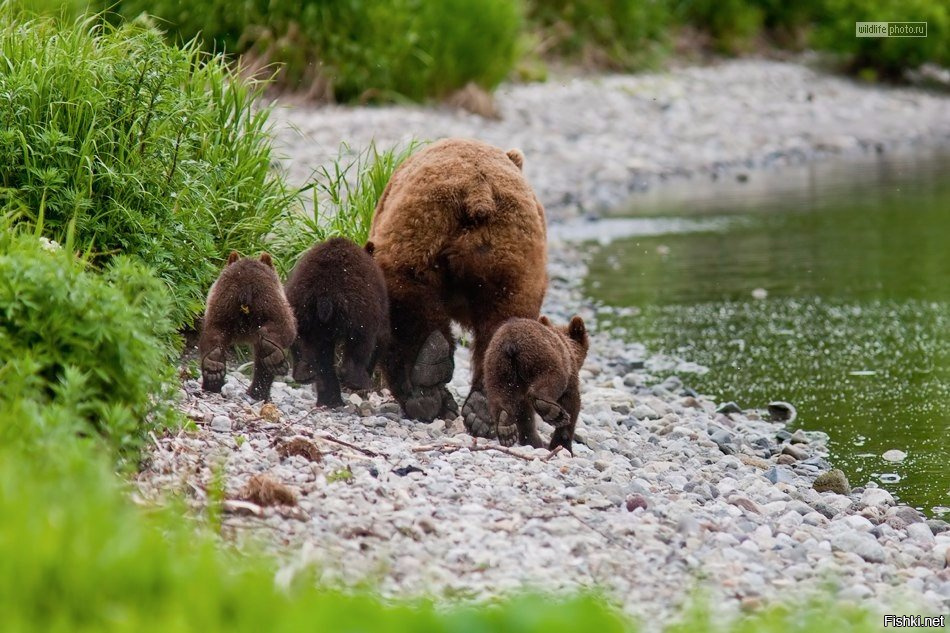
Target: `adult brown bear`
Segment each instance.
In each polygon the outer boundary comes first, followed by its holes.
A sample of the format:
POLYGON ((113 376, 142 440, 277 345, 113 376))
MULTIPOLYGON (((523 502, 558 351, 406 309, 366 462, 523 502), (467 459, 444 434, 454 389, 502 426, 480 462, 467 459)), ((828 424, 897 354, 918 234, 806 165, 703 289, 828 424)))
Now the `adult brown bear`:
POLYGON ((406 160, 393 175, 376 208, 369 239, 376 245, 374 256, 385 277, 390 303, 391 344, 381 364, 389 387, 407 415, 424 421, 458 415, 458 406, 445 387, 454 369, 451 320, 473 331, 471 392, 462 410, 468 430, 476 435, 491 436, 494 430, 483 388, 483 359, 492 335, 503 322, 512 317, 538 318, 547 283, 546 268, 546 228, 544 210, 522 172, 523 156, 518 150, 505 151, 477 140, 447 139, 431 145, 406 160))

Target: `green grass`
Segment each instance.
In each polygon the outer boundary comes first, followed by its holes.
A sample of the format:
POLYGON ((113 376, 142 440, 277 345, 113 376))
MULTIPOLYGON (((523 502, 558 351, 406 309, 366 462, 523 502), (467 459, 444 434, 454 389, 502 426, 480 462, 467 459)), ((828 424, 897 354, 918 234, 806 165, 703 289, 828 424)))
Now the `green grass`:
POLYGON ((114 29, 92 17, 64 25, 45 18, 28 20, 9 3, 0 4, 0 96, 0 206, 0 210, 16 213, 17 222, 42 227, 47 236, 60 240, 72 226, 78 248, 91 251, 93 263, 101 265, 117 254, 128 254, 148 264, 175 292, 174 321, 187 326, 203 305, 204 295, 230 249, 251 253, 264 248, 267 234, 293 209, 297 199, 273 170, 266 110, 253 106, 261 86, 239 80, 222 57, 208 57, 194 45, 177 48, 166 44, 157 32, 130 24, 114 29))
POLYGON ((271 249, 280 256, 279 264, 283 272, 289 271, 306 249, 316 243, 334 237, 346 237, 361 245, 367 241, 375 207, 393 172, 405 159, 422 146, 421 142, 413 141, 404 146, 380 150, 373 144, 356 153, 343 145, 338 157, 326 165, 320 167, 312 177, 308 189, 311 195, 309 210, 294 215, 276 229, 271 239, 271 249))

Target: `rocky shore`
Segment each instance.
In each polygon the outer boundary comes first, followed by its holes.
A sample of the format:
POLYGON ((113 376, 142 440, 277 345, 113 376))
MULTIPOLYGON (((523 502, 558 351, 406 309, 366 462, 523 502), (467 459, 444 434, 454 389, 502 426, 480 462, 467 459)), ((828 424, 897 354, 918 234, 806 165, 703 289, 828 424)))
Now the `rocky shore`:
MULTIPOLYGON (((158 438, 136 483, 143 499, 160 503, 169 493, 181 493, 200 511, 221 479, 225 488, 223 531, 240 542, 260 538, 281 560, 278 583, 312 568, 325 583, 370 583, 386 595, 482 599, 524 590, 569 591, 595 587, 654 630, 668 621, 699 590, 724 615, 770 603, 820 597, 860 603, 887 613, 946 613, 950 605, 950 531, 875 487, 814 487, 831 470, 823 434, 795 431, 762 409, 743 411, 690 390, 691 375, 705 369, 680 359, 648 355, 642 347, 596 331, 596 313, 578 290, 586 271, 584 255, 575 247, 554 239, 550 255, 551 286, 543 311, 559 322, 578 312, 593 325, 592 347, 582 374, 582 408, 574 456, 474 439, 465 433, 460 419, 423 424, 403 419, 387 392, 353 395, 343 410, 318 410, 311 390, 275 382, 272 407, 245 402, 246 374, 232 370, 222 395, 204 394, 194 379, 183 381, 181 407, 197 428, 158 438), (279 493, 261 494, 262 475, 279 493)), ((902 143, 950 141, 950 100, 915 90, 870 88, 792 64, 744 61, 659 75, 605 78, 503 88, 498 97, 500 122, 463 113, 414 107, 293 109, 282 112, 280 135, 292 175, 302 182, 319 164, 336 156, 343 139, 357 150, 374 138, 380 147, 419 138, 466 135, 525 151, 528 176, 556 221, 619 204, 632 191, 674 177, 695 177, 816 158, 827 153, 889 151, 902 143)), ((451 390, 461 403, 468 390, 468 351, 459 347, 451 390)))

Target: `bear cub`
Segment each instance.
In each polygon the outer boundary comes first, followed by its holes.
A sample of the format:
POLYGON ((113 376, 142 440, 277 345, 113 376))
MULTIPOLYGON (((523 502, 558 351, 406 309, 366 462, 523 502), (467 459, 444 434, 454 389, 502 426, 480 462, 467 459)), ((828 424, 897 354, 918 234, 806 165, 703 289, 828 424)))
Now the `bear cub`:
POLYGON ((567 327, 556 327, 542 315, 538 320, 519 318, 508 319, 498 328, 487 349, 484 365, 485 385, 490 414, 499 440, 506 447, 518 442, 536 447, 543 446, 534 421, 535 412, 555 428, 548 449, 562 446, 571 452, 575 426, 581 406, 578 373, 587 355, 589 340, 582 317, 574 316, 567 327))
POLYGON ((294 360, 293 379, 301 383, 315 383, 319 405, 335 407, 343 405, 339 383, 353 390, 372 389, 371 375, 377 359, 389 337, 389 307, 385 282, 381 271, 374 259, 372 241, 363 249, 347 239, 333 238, 310 248, 301 258, 291 273, 285 287, 287 296, 298 323, 297 337, 292 346, 294 360), (339 379, 335 367, 335 355, 337 344, 342 344, 342 360, 339 379))
POLYGON ((254 374, 247 394, 257 400, 268 400, 274 376, 288 372, 288 365, 284 350, 292 344, 296 335, 295 321, 269 253, 262 253, 259 258, 241 258, 237 252, 231 252, 224 269, 209 291, 199 346, 203 382, 202 386, 205 391, 220 392, 225 380, 227 350, 235 343, 251 345, 254 355, 254 374))

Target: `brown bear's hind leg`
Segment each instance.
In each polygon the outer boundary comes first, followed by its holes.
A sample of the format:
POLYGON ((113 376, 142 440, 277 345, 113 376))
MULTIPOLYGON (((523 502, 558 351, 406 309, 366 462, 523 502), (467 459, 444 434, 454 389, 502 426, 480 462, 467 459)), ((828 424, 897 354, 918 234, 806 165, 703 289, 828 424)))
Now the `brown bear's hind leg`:
POLYGON ((343 405, 339 383, 335 367, 335 343, 332 338, 324 338, 316 342, 316 376, 315 387, 317 394, 317 401, 319 405, 330 407, 338 407, 343 405))
POLYGON ((346 340, 344 344, 343 357, 341 368, 341 381, 347 388, 355 390, 366 390, 372 388, 372 382, 368 370, 374 353, 375 343, 375 333, 361 331, 346 340))
POLYGON ((580 409, 580 401, 579 386, 576 380, 573 380, 559 400, 559 406, 568 414, 569 419, 567 424, 555 428, 548 450, 555 450, 556 447, 563 446, 573 455, 572 444, 580 409))
POLYGON ((404 409, 409 417, 425 421, 430 421, 436 418, 451 419, 459 415, 458 406, 445 384, 450 381, 454 370, 454 358, 451 344, 441 330, 433 330, 423 342, 410 373, 411 390, 405 400, 404 409))
POLYGON ((201 355, 202 387, 204 391, 219 393, 224 385, 226 377, 226 349, 231 345, 224 334, 219 331, 209 331, 205 328, 199 342, 199 351, 201 355))

